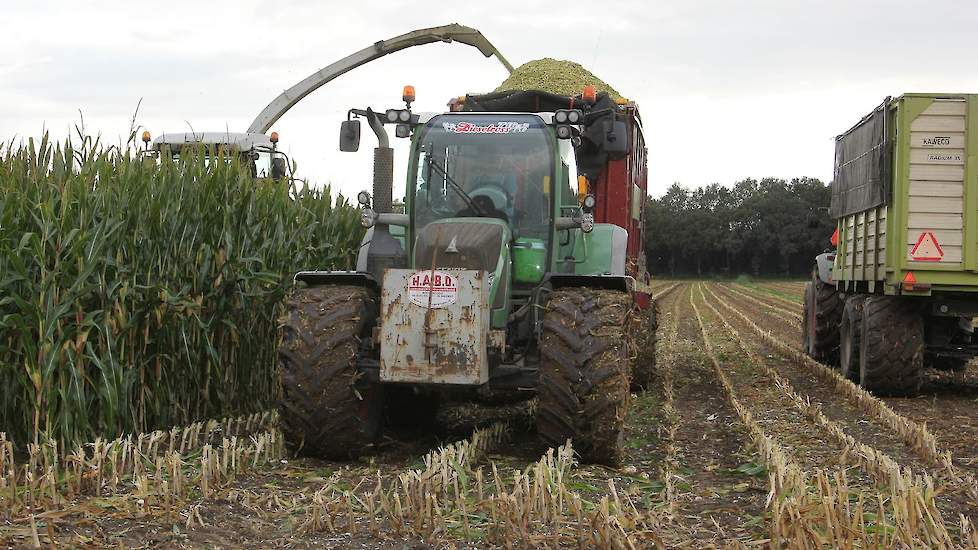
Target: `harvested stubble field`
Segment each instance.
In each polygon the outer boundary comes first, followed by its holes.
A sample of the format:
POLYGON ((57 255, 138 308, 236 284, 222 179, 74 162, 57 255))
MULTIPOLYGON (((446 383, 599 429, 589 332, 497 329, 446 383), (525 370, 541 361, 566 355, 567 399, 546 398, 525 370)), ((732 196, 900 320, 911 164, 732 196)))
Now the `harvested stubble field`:
POLYGON ((634 397, 628 424, 625 463, 618 469, 576 464, 570 447, 550 450, 538 446, 525 409, 449 412, 435 429, 389 430, 373 454, 352 463, 290 458, 282 448, 273 415, 257 415, 118 442, 102 442, 57 461, 55 449, 36 449, 25 473, 10 474, 12 459, 23 465, 25 458, 0 452, 0 541, 13 546, 429 548, 554 547, 600 548, 707 547, 870 548, 975 548, 978 544, 975 532, 978 427, 974 420, 978 374, 972 368, 951 386, 944 375, 931 374, 923 398, 878 400, 798 352, 800 283, 712 283, 656 281, 661 322, 655 387, 634 397))

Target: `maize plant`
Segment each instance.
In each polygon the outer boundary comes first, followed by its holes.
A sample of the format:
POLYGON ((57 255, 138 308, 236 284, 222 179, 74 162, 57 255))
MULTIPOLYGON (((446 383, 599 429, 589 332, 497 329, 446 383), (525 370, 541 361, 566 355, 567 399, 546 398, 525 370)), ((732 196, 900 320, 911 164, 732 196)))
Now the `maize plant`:
POLYGON ((181 424, 204 418, 254 412, 275 401, 277 382, 275 374, 276 327, 279 305, 297 268, 351 268, 362 234, 356 210, 341 197, 334 201, 329 190, 255 179, 237 162, 208 162, 201 152, 183 155, 181 160, 149 158, 86 138, 54 144, 47 137, 18 146, 0 144, 0 427, 21 444, 53 438, 63 444, 181 424))

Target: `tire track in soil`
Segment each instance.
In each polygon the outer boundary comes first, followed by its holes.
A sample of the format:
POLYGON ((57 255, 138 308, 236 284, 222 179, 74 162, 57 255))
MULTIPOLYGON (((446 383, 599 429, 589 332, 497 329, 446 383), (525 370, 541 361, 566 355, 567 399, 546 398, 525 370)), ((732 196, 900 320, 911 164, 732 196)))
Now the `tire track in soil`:
MULTIPOLYGON (((978 365, 973 361, 963 373, 952 373, 930 369, 925 370, 923 383, 918 397, 881 397, 880 399, 896 412, 919 424, 925 424, 937 439, 940 447, 951 451, 954 465, 974 476, 978 476, 978 398, 978 365)), ((724 292, 725 299, 737 306, 753 312, 753 321, 763 328, 792 346, 800 349, 800 326, 788 326, 768 309, 758 307, 734 294, 724 292)))
MULTIPOLYGON (((867 415, 829 383, 818 377, 810 368, 771 346, 740 318, 722 303, 716 300, 714 304, 727 320, 770 366, 789 381, 798 393, 820 407, 826 417, 842 426, 844 430, 859 442, 882 451, 903 467, 910 467, 916 472, 927 472, 933 479, 949 481, 949 477, 945 469, 924 459, 904 442, 903 438, 875 417, 867 415)), ((972 519, 978 519, 978 505, 967 491, 967 487, 954 484, 956 488, 937 500, 945 519, 954 519, 959 511, 972 519)), ((732 299, 735 295, 723 293, 719 285, 708 285, 708 291, 713 290, 724 300, 763 328, 768 330, 770 323, 768 313, 755 305, 743 302, 737 303, 732 299)), ((927 427, 937 438, 941 448, 951 449, 955 464, 963 470, 975 474, 978 464, 967 467, 947 443, 932 423, 928 422, 927 427)), ((918 417, 894 406, 890 399, 884 399, 896 412, 916 422, 921 422, 918 417)), ((976 429, 976 436, 965 439, 973 454, 978 433, 976 429)), ((902 403, 915 400, 901 399, 902 403)), ((796 341, 785 340, 790 343, 797 345, 796 341)))
POLYGON ((675 438, 678 466, 676 483, 679 520, 689 527, 691 534, 701 545, 717 541, 718 531, 726 542, 737 539, 744 542, 763 538, 766 534, 762 521, 767 493, 766 480, 742 474, 736 469, 746 463, 759 461, 748 447, 750 440, 736 413, 728 403, 707 356, 703 350, 703 340, 689 301, 692 290, 690 284, 673 293, 670 298, 681 301, 676 309, 677 335, 676 345, 670 352, 673 358, 674 390, 675 407, 679 417, 675 438))
MULTIPOLYGON (((790 457, 805 471, 846 469, 850 487, 868 495, 875 495, 875 483, 871 473, 859 467, 845 455, 845 447, 798 409, 788 395, 777 387, 775 380, 742 349, 736 338, 723 324, 714 311, 696 292, 694 297, 707 333, 720 363, 734 387, 735 393, 768 435, 776 439, 790 453, 790 457)), ((757 349, 756 343, 745 344, 757 349)), ((767 353, 758 353, 761 358, 767 353)))

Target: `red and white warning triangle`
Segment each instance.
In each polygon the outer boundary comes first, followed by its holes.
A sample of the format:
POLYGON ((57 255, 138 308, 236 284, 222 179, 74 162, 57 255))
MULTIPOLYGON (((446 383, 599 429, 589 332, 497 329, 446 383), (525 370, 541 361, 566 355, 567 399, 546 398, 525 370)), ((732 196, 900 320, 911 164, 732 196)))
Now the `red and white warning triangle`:
POLYGON ((932 231, 923 231, 920 235, 916 243, 910 253, 911 259, 915 261, 942 261, 944 253, 937 239, 932 231))

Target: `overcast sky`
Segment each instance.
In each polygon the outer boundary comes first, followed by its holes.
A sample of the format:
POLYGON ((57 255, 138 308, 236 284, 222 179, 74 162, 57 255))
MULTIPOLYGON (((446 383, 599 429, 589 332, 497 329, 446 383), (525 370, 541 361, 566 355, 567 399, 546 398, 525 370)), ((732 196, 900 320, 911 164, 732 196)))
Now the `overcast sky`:
MULTIPOLYGON (((456 22, 480 29, 514 65, 548 56, 578 61, 640 106, 649 152, 650 193, 658 196, 674 181, 690 187, 717 182, 729 185, 743 178, 810 176, 830 180, 835 137, 888 96, 912 91, 978 92, 978 2, 825 0, 812 2, 723 0, 578 2, 493 1, 409 2, 249 1, 230 2, 4 2, 0 30, 4 45, 0 61, 0 139, 39 136, 44 129, 64 138, 83 113, 86 130, 116 144, 126 133, 138 102, 142 100, 136 122, 157 135, 162 132, 245 130, 257 113, 279 93, 327 64, 376 42, 411 30, 456 22)), ((416 111, 443 110, 448 97, 491 90, 507 76, 503 66, 466 45, 438 43, 395 53, 351 72, 317 90, 275 124, 285 151, 298 162, 298 175, 319 184, 331 184, 349 197, 370 185, 372 137, 368 130, 360 153, 341 153, 337 151, 338 127, 348 107, 398 108, 402 84, 413 84, 417 90, 416 111)), ((399 140, 395 163, 405 164, 404 140, 399 140)), ((403 190, 403 170, 399 170, 395 189, 403 190)))

